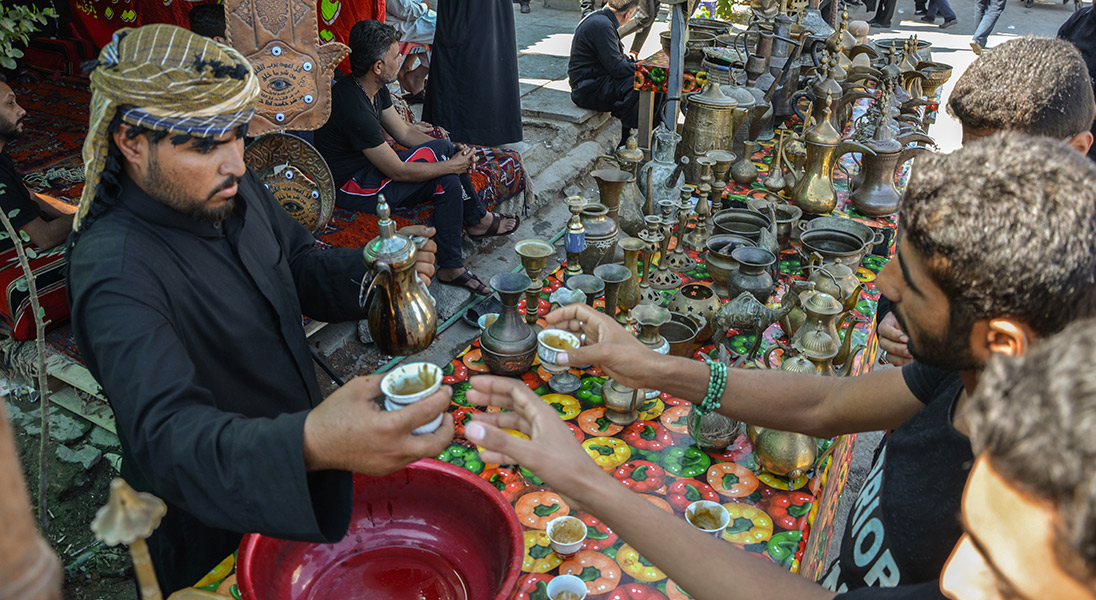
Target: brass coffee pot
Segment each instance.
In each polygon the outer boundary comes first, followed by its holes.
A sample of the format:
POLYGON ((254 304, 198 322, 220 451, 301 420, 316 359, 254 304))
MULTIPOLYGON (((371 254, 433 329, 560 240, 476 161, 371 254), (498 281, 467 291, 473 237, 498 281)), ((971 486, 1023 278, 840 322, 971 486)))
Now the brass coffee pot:
POLYGON ((849 198, 853 205, 865 215, 874 216, 888 215, 897 212, 900 196, 895 184, 896 171, 907 161, 930 150, 925 146, 906 146, 915 142, 935 145, 934 139, 920 132, 907 132, 894 137, 892 127, 876 127, 874 138, 866 144, 873 150, 873 154, 864 154, 861 160, 862 167, 859 174, 852 181, 852 191, 849 198))
POLYGON ((846 322, 850 313, 844 311, 842 305, 831 295, 821 292, 815 292, 802 299, 801 304, 806 316, 803 323, 791 338, 791 345, 812 355, 821 356, 832 356, 834 363, 844 363, 848 357, 851 346, 855 321, 846 322), (845 328, 844 341, 840 335, 841 327, 845 328))
POLYGON ((820 67, 821 72, 807 91, 797 92, 793 99, 792 106, 798 116, 808 123, 807 118, 798 108, 797 99, 808 96, 813 98, 810 122, 817 123, 827 117, 836 131, 843 131, 847 117, 849 104, 861 98, 874 98, 873 94, 863 90, 853 89, 846 92, 841 84, 835 79, 836 59, 833 55, 823 57, 820 67), (827 114, 827 105, 830 109, 827 114))
POLYGON ((702 92, 685 95, 683 99, 687 109, 684 125, 682 129, 682 141, 677 147, 676 156, 679 161, 682 156, 688 156, 691 162, 685 167, 686 183, 699 184, 700 170, 695 159, 705 156, 710 150, 731 148, 735 133, 745 117, 745 112, 737 110, 738 104, 735 99, 724 94, 719 85, 708 82, 702 92))
POLYGON ((841 303, 843 310, 847 311, 852 309, 858 301, 860 296, 861 284, 852 268, 842 263, 841 259, 837 259, 832 263, 823 264, 823 258, 815 253, 812 257, 812 265, 816 256, 818 264, 808 278, 809 281, 815 284, 815 290, 829 294, 841 303))
POLYGON ((382 193, 377 208, 379 234, 362 249, 364 264, 376 273, 366 294, 367 323, 374 342, 386 354, 396 356, 410 355, 426 349, 434 340, 437 330, 437 316, 434 300, 415 270, 417 252, 427 242, 426 238, 405 236, 397 233, 395 223, 390 217, 390 209, 382 193))
POLYGON ((830 213, 837 205, 837 196, 832 177, 836 163, 840 156, 850 152, 860 152, 866 155, 874 154, 874 150, 863 144, 849 140, 843 140, 840 134, 830 121, 829 116, 832 109, 828 101, 823 116, 804 136, 807 154, 805 171, 792 190, 791 197, 792 202, 804 211, 816 214, 830 213))

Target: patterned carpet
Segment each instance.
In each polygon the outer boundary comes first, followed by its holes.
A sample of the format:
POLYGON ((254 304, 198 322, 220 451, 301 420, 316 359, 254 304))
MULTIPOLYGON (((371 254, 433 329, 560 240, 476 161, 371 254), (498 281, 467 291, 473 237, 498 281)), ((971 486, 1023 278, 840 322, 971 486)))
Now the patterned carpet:
POLYGON ((18 168, 32 188, 75 204, 83 188, 83 165, 81 150, 88 124, 88 108, 91 96, 87 78, 80 76, 57 76, 36 80, 25 78, 10 83, 19 103, 27 112, 24 123, 24 136, 6 146, 18 168))

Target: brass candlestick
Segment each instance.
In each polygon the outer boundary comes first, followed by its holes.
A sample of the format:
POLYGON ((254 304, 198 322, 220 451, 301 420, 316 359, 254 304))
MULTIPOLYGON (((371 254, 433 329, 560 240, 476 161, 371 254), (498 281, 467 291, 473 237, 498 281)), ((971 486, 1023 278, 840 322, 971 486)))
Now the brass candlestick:
POLYGON ((651 277, 650 283, 653 288, 660 290, 674 290, 681 286, 681 278, 668 267, 667 260, 669 256, 668 249, 673 225, 675 221, 672 211, 676 203, 668 200, 659 201, 659 207, 662 213, 660 218, 659 227, 662 238, 660 242, 659 264, 657 270, 651 277))
POLYGON ((685 236, 685 246, 694 251, 703 251, 709 235, 707 218, 709 214, 708 202, 712 189, 712 168, 715 164, 714 160, 705 156, 697 158, 696 161, 701 170, 701 185, 697 188, 698 196, 696 207, 697 223, 693 231, 685 236))
POLYGON ((541 275, 548 257, 554 254, 554 248, 549 242, 538 239, 526 239, 515 243, 515 250, 520 257, 522 265, 530 279, 531 283, 526 292, 525 321, 531 326, 535 326, 538 318, 539 299, 543 286, 541 275))
POLYGON ((650 277, 653 271, 652 266, 653 258, 660 247, 663 237, 660 229, 661 219, 654 215, 649 215, 644 218, 647 226, 640 234, 640 238, 646 243, 642 252, 643 262, 643 270, 640 287, 641 303, 646 304, 656 304, 661 305, 664 299, 660 291, 651 286, 650 277))
POLYGON ((111 547, 123 542, 129 547, 143 600, 162 600, 162 595, 151 561, 149 550, 145 541, 154 531, 166 513, 166 504, 154 495, 136 491, 120 478, 112 480, 109 503, 99 509, 91 525, 92 530, 98 540, 111 547))
POLYGON ((618 264, 599 265, 594 271, 594 275, 601 279, 604 283, 605 289, 604 295, 605 305, 604 309, 606 314, 616 319, 617 314, 620 286, 633 274, 625 267, 618 264))
POLYGON ((621 312, 618 316, 618 321, 629 323, 631 310, 640 303, 640 293, 638 277, 637 262, 641 253, 647 246, 642 239, 627 236, 618 243, 624 252, 624 265, 633 275, 621 285, 618 295, 618 304, 621 312))
POLYGON ((696 267, 697 263, 684 252, 683 239, 687 229, 691 206, 688 200, 689 196, 684 196, 678 201, 677 210, 677 225, 675 239, 674 250, 666 260, 667 266, 676 273, 684 273, 690 271, 696 267))
POLYGON ((721 150, 713 150, 706 153, 706 157, 715 161, 713 168, 715 183, 714 195, 712 199, 712 207, 711 209, 713 214, 726 207, 723 201, 723 195, 728 184, 727 175, 733 162, 735 161, 736 157, 733 153, 721 150))
POLYGON ((567 227, 565 246, 567 257, 567 265, 564 276, 564 283, 568 282, 571 277, 583 274, 579 256, 585 248, 585 229, 580 217, 582 210, 586 205, 586 200, 580 196, 569 196, 565 201, 572 215, 567 227))

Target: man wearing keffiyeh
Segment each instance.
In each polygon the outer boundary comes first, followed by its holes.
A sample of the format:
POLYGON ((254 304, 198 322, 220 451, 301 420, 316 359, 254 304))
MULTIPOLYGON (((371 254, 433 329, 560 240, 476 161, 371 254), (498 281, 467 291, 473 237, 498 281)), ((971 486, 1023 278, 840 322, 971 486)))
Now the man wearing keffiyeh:
MULTIPOLYGON (((358 249, 316 249, 312 236, 286 213, 243 162, 243 136, 260 90, 247 60, 230 48, 171 25, 120 30, 94 63, 90 75, 93 96, 89 136, 84 147, 87 180, 70 246, 69 287, 73 330, 86 363, 112 404, 122 445, 122 475, 135 489, 155 493, 168 503, 168 513, 148 543, 165 595, 194 583, 235 549, 246 532, 300 540, 334 543, 346 533, 352 500, 351 471, 376 475, 392 472, 422 457, 438 455, 452 437, 451 418, 433 434, 411 436, 412 429, 433 419, 449 405, 446 390, 404 410, 390 413, 378 410, 379 377, 358 377, 323 399, 300 315, 328 322, 363 319, 358 291, 368 276, 358 249)), ((429 243, 417 266, 421 277, 433 274, 433 243, 429 243)))

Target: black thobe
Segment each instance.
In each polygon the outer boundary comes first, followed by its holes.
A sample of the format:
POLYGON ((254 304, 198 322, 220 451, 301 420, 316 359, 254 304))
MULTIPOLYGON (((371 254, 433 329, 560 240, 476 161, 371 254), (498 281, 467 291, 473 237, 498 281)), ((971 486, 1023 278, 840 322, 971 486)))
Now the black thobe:
POLYGON ((619 24, 615 15, 608 6, 585 16, 577 27, 572 42, 568 66, 568 77, 571 88, 571 98, 576 106, 601 112, 609 112, 621 120, 624 128, 636 128, 638 124, 638 112, 639 92, 634 89, 635 63, 625 52, 617 33, 619 24))
POLYGON ((496 146, 522 140, 522 120, 518 79, 516 34, 511 0, 438 0, 437 5, 437 24, 423 111, 423 120, 447 128, 454 142, 496 146))
POLYGON ((73 330, 85 362, 112 404, 122 447, 122 475, 135 489, 154 493, 168 504, 167 516, 148 543, 164 595, 195 582, 237 547, 244 532, 258 532, 281 538, 330 543, 342 538, 348 526, 352 501, 351 474, 333 471, 306 472, 303 451, 303 424, 308 411, 322 400, 301 320, 302 313, 327 322, 363 318, 358 306, 359 284, 366 273, 358 249, 316 250, 312 236, 283 210, 250 170, 241 182, 234 212, 221 224, 206 223, 172 210, 127 180, 116 206, 82 229, 70 249, 69 289, 73 330))

